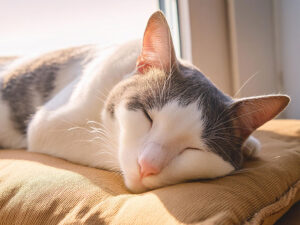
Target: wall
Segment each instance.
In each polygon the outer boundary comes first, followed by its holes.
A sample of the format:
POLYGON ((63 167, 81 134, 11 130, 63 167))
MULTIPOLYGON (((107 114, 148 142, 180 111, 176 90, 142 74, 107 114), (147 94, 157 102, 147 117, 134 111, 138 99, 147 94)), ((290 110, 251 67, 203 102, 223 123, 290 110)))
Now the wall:
POLYGON ((225 1, 215 0, 189 0, 190 20, 190 24, 192 47, 192 55, 193 63, 221 89, 228 94, 233 94, 230 66, 230 57, 229 52, 226 7, 225 1))
POLYGON ((222 90, 228 94, 237 97, 243 97, 259 95, 281 93, 291 95, 292 101, 286 110, 279 116, 282 118, 300 118, 300 15, 300 1, 296 0, 216 0, 188 0, 190 1, 179 0, 179 5, 184 5, 185 10, 184 14, 184 20, 181 24, 181 30, 189 34, 181 36, 184 42, 182 45, 184 57, 190 59, 197 66, 222 90), (188 17, 190 24, 186 23, 188 17), (186 45, 189 41, 190 39, 191 44, 186 45))
POLYGON ((278 83, 280 80, 276 70, 274 26, 273 9, 272 0, 228 0, 230 38, 231 42, 231 59, 233 70, 233 82, 234 92, 240 92, 236 95, 240 97, 277 93, 278 93, 278 83))
POLYGON ((279 19, 280 32, 281 56, 281 66, 283 81, 283 85, 286 93, 291 96, 292 100, 286 111, 287 118, 295 118, 300 119, 300 1, 296 0, 288 0, 286 1, 278 1, 279 19))

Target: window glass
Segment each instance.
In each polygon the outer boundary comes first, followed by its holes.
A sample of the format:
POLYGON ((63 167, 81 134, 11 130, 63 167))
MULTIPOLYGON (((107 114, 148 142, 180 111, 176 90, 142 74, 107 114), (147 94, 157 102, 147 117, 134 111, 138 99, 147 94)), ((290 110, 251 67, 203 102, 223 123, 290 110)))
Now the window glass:
POLYGON ((73 46, 92 43, 99 43, 104 46, 122 42, 132 39, 142 38, 147 21, 150 15, 159 8, 158 0, 128 0, 124 1, 120 0, 54 0, 49 1, 33 0, 28 0, 24 1, 16 0, 2 0, 0 10, 0 55, 21 55, 23 54, 73 46))

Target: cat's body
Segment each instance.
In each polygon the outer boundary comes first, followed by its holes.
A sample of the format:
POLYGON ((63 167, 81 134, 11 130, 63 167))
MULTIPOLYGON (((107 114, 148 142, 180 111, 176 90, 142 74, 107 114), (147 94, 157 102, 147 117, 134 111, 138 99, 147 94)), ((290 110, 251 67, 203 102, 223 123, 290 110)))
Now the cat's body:
MULTIPOLYGON (((126 76, 130 75, 134 70, 137 57, 140 52, 141 41, 133 41, 120 46, 103 48, 93 45, 61 50, 32 57, 20 58, 8 65, 6 70, 1 73, 1 97, 0 108, 1 112, 0 127, 0 143, 3 148, 26 148, 30 151, 43 152, 84 164, 103 168, 103 162, 99 162, 98 153, 102 159, 101 148, 107 149, 108 145, 102 146, 98 138, 100 133, 92 133, 93 128, 102 128, 100 117, 104 102, 110 90, 126 76), (49 123, 49 117, 54 117, 58 114, 60 115, 49 123), (62 137, 61 144, 58 137, 62 137)), ((104 168, 111 169, 111 163, 104 168)), ((112 147, 109 151, 115 150, 112 147)))
POLYGON ((259 149, 259 142, 250 136, 251 132, 263 123, 276 115, 287 103, 283 96, 265 97, 261 99, 249 99, 236 102, 220 91, 200 72, 192 66, 177 60, 174 54, 171 42, 163 40, 170 38, 168 29, 161 13, 155 13, 150 19, 145 33, 143 45, 140 41, 134 41, 118 46, 101 49, 93 45, 58 51, 27 59, 13 59, 5 61, 6 65, 0 73, 0 145, 4 148, 28 148, 29 151, 45 153, 90 166, 122 172, 128 189, 138 192, 191 179, 220 177, 241 167, 243 160, 242 147, 246 155, 253 155, 259 149), (244 106, 252 107, 254 101, 264 104, 271 99, 275 105, 274 112, 262 116, 253 110, 251 117, 245 111, 244 106), (147 37, 158 28, 158 32, 164 32, 162 37, 156 35, 153 39, 147 37), (158 59, 153 58, 153 53, 160 53, 158 59), (159 46, 149 47, 154 40, 159 46), (244 115, 248 115, 246 120, 242 119, 244 115), (154 39, 161 38, 161 42, 154 39))

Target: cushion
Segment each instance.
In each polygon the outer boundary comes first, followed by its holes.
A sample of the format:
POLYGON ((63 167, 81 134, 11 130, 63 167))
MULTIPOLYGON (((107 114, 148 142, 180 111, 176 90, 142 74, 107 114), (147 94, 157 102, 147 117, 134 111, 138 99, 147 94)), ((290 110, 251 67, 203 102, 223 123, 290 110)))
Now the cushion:
POLYGON ((300 121, 294 120, 273 120, 262 127, 253 135, 262 141, 262 150, 258 158, 245 163, 244 168, 229 175, 215 180, 202 180, 165 187, 140 194, 132 194, 127 191, 119 174, 74 164, 64 160, 41 154, 27 152, 23 150, 0 150, 0 224, 16 224, 28 225, 43 224, 191 224, 273 224, 294 204, 300 199, 300 121))

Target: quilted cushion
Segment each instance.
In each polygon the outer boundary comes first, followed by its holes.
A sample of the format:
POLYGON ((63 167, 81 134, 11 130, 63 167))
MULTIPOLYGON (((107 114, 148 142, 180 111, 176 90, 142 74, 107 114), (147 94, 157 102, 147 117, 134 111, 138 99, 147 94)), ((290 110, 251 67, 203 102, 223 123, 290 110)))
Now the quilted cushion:
POLYGON ((0 223, 9 225, 16 224, 28 225, 43 224, 187 224, 191 223, 208 224, 273 224, 295 203, 300 200, 300 121, 292 120, 273 120, 262 127, 253 135, 262 141, 262 151, 257 159, 246 162, 243 169, 225 177, 213 180, 203 180, 175 185, 158 189, 141 194, 132 194, 125 189, 121 176, 115 173, 74 164, 64 160, 41 154, 30 153, 23 150, 0 150, 0 223))

